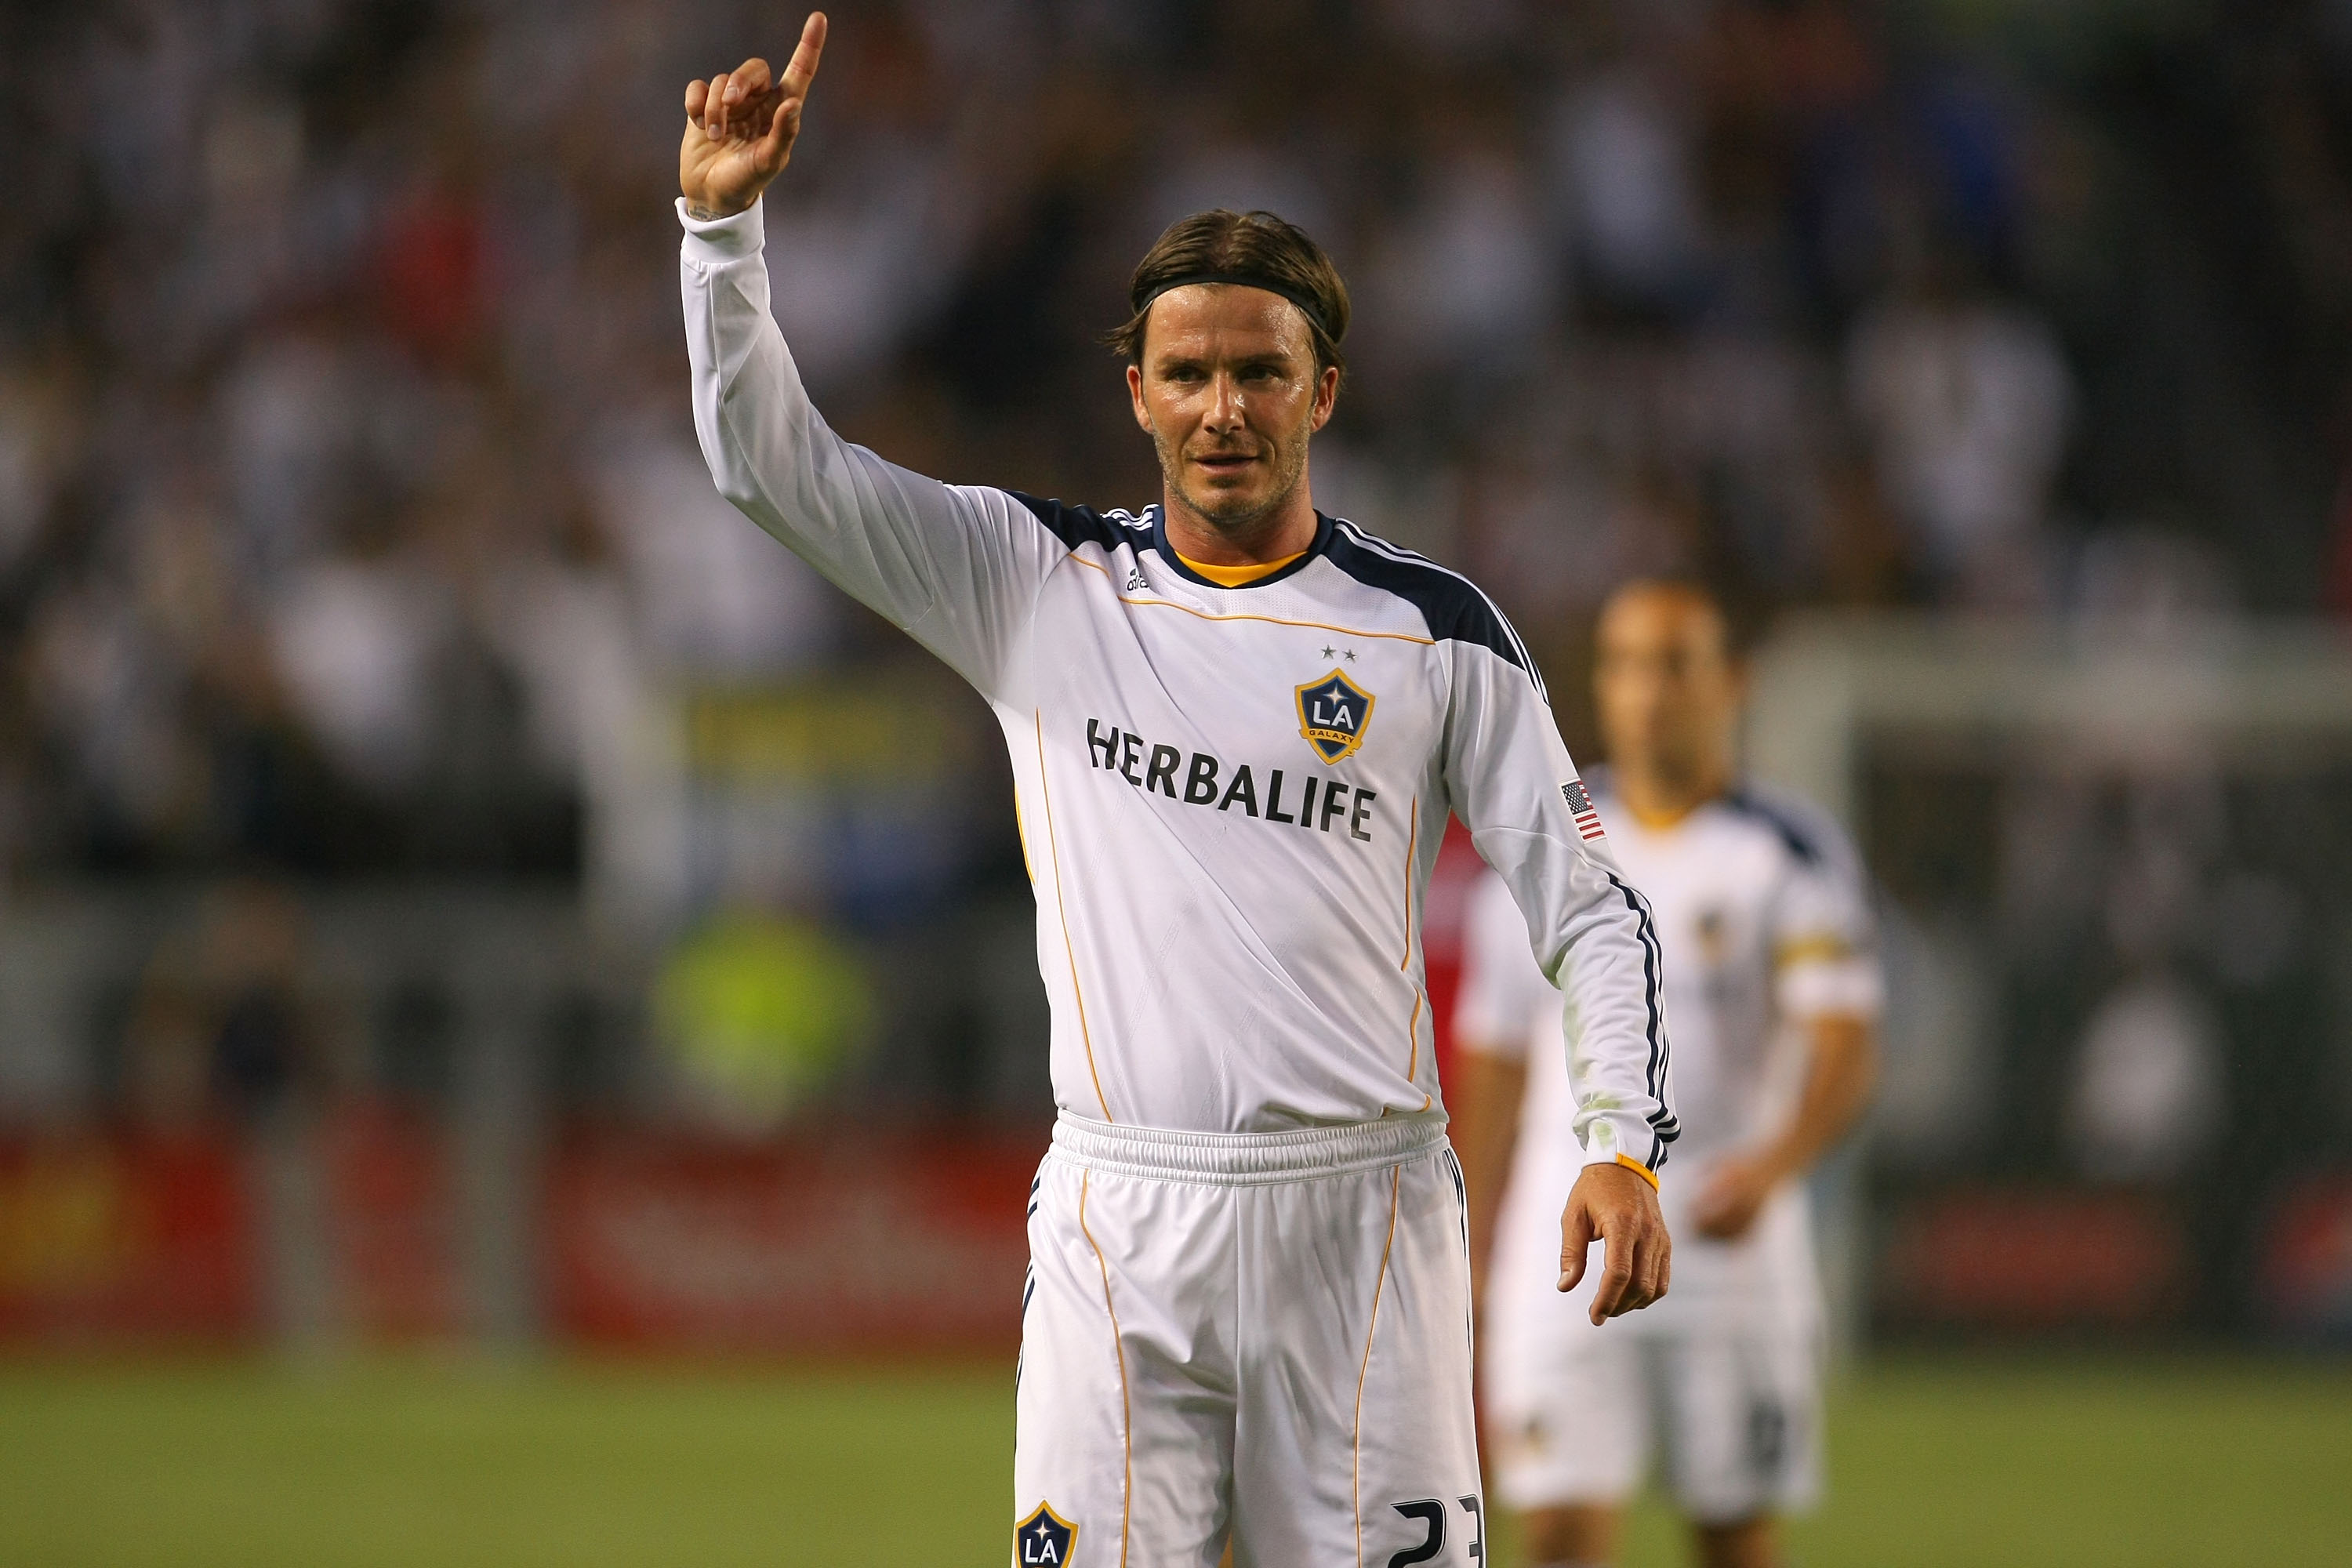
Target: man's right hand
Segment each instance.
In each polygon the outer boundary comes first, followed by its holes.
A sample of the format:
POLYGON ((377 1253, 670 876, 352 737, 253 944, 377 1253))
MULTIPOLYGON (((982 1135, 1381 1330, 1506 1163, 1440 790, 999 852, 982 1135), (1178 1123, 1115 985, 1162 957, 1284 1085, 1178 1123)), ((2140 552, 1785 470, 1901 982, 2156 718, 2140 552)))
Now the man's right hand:
POLYGON ((799 132, 807 93, 817 68, 827 31, 826 16, 822 12, 809 15, 798 46, 781 79, 773 79, 767 62, 754 57, 732 72, 691 83, 684 95, 687 123, 679 153, 680 186, 690 216, 703 219, 727 216, 747 210, 787 163, 799 132))

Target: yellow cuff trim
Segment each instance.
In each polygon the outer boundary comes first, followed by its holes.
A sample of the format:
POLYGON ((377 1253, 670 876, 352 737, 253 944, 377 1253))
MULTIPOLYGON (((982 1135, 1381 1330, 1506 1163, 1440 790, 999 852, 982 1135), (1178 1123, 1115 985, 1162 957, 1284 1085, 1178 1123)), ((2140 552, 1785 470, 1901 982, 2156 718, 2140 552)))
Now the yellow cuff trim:
POLYGON ((1246 584, 1281 570, 1304 554, 1303 551, 1273 562, 1227 565, 1202 563, 1179 553, 1178 558, 1191 571, 1222 586, 1235 587, 1246 584))
POLYGON ((1632 1170, 1646 1180, 1654 1191, 1659 1185, 1659 1180, 1655 1173, 1647 1166, 1632 1156, 1621 1152, 1614 1156, 1615 1163, 1632 1170))

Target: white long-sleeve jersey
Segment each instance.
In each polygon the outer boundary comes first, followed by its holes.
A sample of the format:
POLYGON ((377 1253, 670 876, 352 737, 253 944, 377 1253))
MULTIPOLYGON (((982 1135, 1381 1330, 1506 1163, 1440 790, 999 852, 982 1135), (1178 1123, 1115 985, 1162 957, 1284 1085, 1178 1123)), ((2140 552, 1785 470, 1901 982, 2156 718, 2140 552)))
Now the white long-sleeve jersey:
POLYGON ((1675 1132, 1656 940, 1646 906, 1612 863, 1525 647, 1490 602, 1465 578, 1328 517, 1304 556, 1244 587, 1223 588, 1187 568, 1168 542, 1160 510, 1101 512, 990 488, 947 485, 898 468, 836 437, 811 405, 771 310, 761 208, 707 224, 687 218, 682 281, 697 429, 718 489, 753 521, 951 666, 988 700, 1004 731, 1038 912, 1038 957, 1053 1008, 1053 1089, 1065 1112, 1118 1123, 1201 1132, 1259 1132, 1405 1115, 1442 1116, 1421 944, 1421 907, 1449 811, 1462 817, 1525 913, 1536 960, 1565 994, 1570 1061, 1586 1158, 1661 1163, 1675 1132))

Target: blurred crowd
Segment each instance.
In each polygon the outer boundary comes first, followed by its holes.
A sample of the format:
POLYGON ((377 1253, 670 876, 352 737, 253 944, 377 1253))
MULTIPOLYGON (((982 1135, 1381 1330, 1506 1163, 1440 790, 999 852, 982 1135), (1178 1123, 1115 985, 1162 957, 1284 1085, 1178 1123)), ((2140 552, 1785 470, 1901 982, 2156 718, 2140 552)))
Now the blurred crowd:
MULTIPOLYGON (((1043 1114, 1045 1027, 1022 856, 987 716, 947 675, 719 501, 694 442, 677 301, 675 152, 688 80, 791 46, 799 13, 730 0, 0 0, 0 1121, 328 1130, 310 1156, 287 1133, 266 1184, 274 1258, 320 1254, 335 1192, 374 1193, 383 1280, 455 1279, 450 1213, 525 1213, 530 1128, 677 1111, 723 1131, 1043 1114)), ((2352 616, 2352 0, 840 0, 804 138, 766 211, 776 310, 822 410, 849 437, 938 477, 1136 508, 1160 487, 1102 334, 1124 317, 1129 268, 1168 221, 1207 205, 1272 208, 1323 241, 1355 292, 1347 386, 1312 458, 1318 501, 1487 584, 1538 652, 1572 749, 1591 757, 1585 654, 1593 608, 1634 573, 1702 577, 1755 633, 1790 609, 1914 606, 2006 620, 2001 646, 2158 649, 2237 613, 2352 616)), ((2352 1150, 2344 1064, 2352 774, 2324 745, 2283 765, 2211 749, 2187 721, 2109 753, 2100 733, 1943 750, 1890 731, 1854 758, 1898 1006, 1871 1165, 1893 1322, 2071 1311, 2001 1248, 2027 1232, 2111 1275, 2114 1321, 2255 1313, 2248 1216, 2352 1150), (1970 1172, 2079 1183, 2107 1208, 1991 1209, 1937 1185, 1970 1172), (1980 1281, 2017 1278, 2019 1300, 1956 1306, 1980 1281)), ((2306 1320, 2352 1332, 2352 1198, 2315 1200, 2306 1320)))
MULTIPOLYGON (((1315 458, 1318 500, 1489 582, 1574 692, 1585 616, 1628 573, 1695 572, 1759 616, 1801 605, 1923 603, 2040 616, 2122 600, 2292 610, 2352 603, 2352 504, 2340 483, 2352 403, 2352 4, 1866 4, 1862 0, 843 0, 803 145, 767 212, 778 313, 821 405, 845 431, 915 468, 1115 505, 1152 500, 1157 481, 1098 336, 1122 315, 1126 269, 1170 218, 1209 205, 1274 208, 1322 238, 1356 291, 1349 388, 1315 458)), ((107 0, 0 7, 0 860, 16 871, 578 872, 583 776, 628 739, 646 692, 813 679, 900 656, 898 643, 714 499, 692 439, 676 300, 673 155, 686 80, 791 43, 793 16, 737 0, 107 0)))

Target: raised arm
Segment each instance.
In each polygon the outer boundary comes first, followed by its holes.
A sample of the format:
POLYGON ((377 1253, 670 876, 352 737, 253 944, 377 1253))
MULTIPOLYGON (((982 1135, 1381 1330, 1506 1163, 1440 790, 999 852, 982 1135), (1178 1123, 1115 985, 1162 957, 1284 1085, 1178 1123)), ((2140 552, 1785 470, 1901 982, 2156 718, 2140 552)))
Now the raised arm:
POLYGON ((716 484, 726 498, 836 584, 913 636, 983 691, 994 695, 1016 636, 1045 578, 1067 550, 1063 542, 1007 491, 950 486, 890 464, 835 435, 810 402, 771 310, 761 194, 788 163, 825 37, 825 17, 814 14, 781 79, 760 59, 688 89, 680 162, 681 280, 698 437, 716 484))
POLYGON ((1594 1321, 1643 1306, 1664 1292, 1670 1267, 1669 1245, 1655 1203, 1656 1174, 1675 1135, 1658 943, 1647 905, 1621 877, 1604 847, 1575 768, 1522 647, 1498 616, 1493 645, 1458 643, 1447 762, 1449 791, 1481 854, 1508 888, 1525 921, 1536 962, 1563 994, 1570 1082, 1578 1108, 1573 1124, 1587 1163, 1563 1216, 1562 1290, 1572 1289, 1583 1272, 1586 1246, 1597 1236, 1608 1241, 1603 1279, 1593 1302, 1594 1321))

